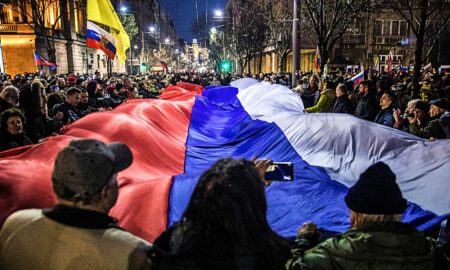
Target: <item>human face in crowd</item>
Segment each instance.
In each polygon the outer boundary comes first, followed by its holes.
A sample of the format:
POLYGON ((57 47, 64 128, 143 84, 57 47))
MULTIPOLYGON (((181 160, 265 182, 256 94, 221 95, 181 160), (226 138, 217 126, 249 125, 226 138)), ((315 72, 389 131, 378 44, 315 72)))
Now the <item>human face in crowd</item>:
POLYGON ((420 110, 416 108, 415 107, 414 112, 418 120, 423 121, 426 117, 426 113, 421 110, 420 110))
POLYGON ((388 108, 392 103, 392 101, 389 95, 385 94, 384 93, 380 99, 380 107, 383 109, 388 108))
POLYGON ((86 103, 84 104, 88 103, 89 96, 88 92, 82 92, 80 95, 80 102, 82 103, 86 103))
POLYGON ((364 84, 360 84, 359 86, 358 93, 364 95, 366 94, 368 90, 368 86, 364 84))
POLYGON ((310 87, 316 89, 317 87, 317 83, 314 76, 311 76, 309 79, 309 83, 310 87))
POLYGON ((339 97, 344 95, 346 94, 342 91, 342 87, 344 86, 338 85, 336 88, 336 96, 339 97))
POLYGON ((444 110, 434 105, 431 105, 430 110, 429 112, 431 117, 435 117, 443 113, 444 111, 444 110))
POLYGON ((132 81, 130 79, 126 79, 124 82, 125 87, 128 88, 132 88, 132 81))
POLYGON ((13 116, 7 119, 7 132, 14 135, 22 134, 23 132, 23 125, 22 120, 20 116, 13 116))
POLYGON ((80 93, 75 93, 71 95, 68 95, 66 99, 67 103, 68 103, 73 106, 75 107, 80 103, 81 99, 80 93))
POLYGON ((100 203, 102 208, 105 213, 108 213, 111 208, 116 204, 118 197, 119 192, 119 188, 117 178, 117 174, 113 174, 110 179, 107 185, 102 189, 101 193, 101 203, 100 203))
POLYGON ((19 92, 17 91, 13 91, 9 96, 8 100, 6 101, 9 103, 14 106, 17 106, 19 101, 19 92))
POLYGON ((59 78, 57 82, 57 84, 61 90, 62 89, 65 88, 66 82, 65 84, 65 79, 63 78, 59 78))
POLYGON ((99 93, 103 93, 103 86, 100 84, 96 84, 96 92, 99 93))

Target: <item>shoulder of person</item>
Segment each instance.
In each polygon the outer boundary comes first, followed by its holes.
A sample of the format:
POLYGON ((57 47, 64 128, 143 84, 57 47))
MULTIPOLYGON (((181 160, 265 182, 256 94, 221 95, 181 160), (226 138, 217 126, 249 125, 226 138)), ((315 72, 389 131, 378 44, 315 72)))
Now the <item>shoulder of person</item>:
POLYGON ((17 230, 23 226, 25 226, 30 223, 44 217, 42 213, 42 209, 28 209, 24 210, 20 210, 15 212, 8 217, 3 225, 2 229, 2 233, 3 232, 7 230, 17 230))

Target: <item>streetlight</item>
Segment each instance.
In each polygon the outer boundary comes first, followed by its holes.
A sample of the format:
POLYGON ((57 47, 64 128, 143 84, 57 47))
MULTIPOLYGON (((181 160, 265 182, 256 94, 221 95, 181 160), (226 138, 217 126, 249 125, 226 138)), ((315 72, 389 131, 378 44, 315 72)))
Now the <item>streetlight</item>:
POLYGON ((149 31, 153 33, 154 31, 155 33, 156 29, 154 26, 150 26, 149 29, 149 31))
POLYGON ((214 11, 214 16, 217 17, 223 17, 223 11, 218 9, 214 11))
POLYGON ((127 12, 127 8, 128 9, 126 6, 121 6, 120 9, 121 12, 123 13, 127 12))
POLYGON ((138 49, 138 46, 136 45, 134 45, 134 49, 138 49))
POLYGON ((216 32, 217 34, 217 28, 216 27, 212 27, 211 29, 211 33, 215 34, 216 32))
POLYGON ((165 38, 164 42, 166 43, 164 44, 170 44, 170 39, 169 38, 165 38))

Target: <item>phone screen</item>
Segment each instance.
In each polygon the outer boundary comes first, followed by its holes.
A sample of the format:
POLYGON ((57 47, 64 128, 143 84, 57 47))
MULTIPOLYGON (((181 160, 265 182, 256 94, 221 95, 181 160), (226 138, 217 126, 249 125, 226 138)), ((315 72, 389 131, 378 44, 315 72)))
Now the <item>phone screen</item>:
POLYGON ((294 180, 294 176, 293 163, 291 162, 273 162, 273 165, 269 166, 269 167, 266 171, 265 176, 265 180, 276 181, 292 181, 294 180))

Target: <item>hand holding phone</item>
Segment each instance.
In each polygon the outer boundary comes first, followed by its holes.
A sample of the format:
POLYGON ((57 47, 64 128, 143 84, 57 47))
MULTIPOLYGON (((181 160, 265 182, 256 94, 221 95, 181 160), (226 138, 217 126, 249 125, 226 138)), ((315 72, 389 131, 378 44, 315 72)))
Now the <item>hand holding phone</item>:
POLYGON ((265 180, 274 181, 294 181, 294 174, 293 163, 291 162, 273 162, 272 165, 267 168, 264 178, 265 180))

